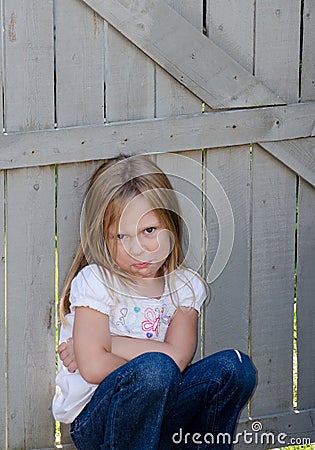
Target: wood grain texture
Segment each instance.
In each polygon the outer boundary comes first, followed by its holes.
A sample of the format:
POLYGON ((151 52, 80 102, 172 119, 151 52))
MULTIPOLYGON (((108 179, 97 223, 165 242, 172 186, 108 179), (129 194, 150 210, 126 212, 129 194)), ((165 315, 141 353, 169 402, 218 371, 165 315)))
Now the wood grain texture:
POLYGON ((177 13, 162 0, 143 0, 132 4, 126 0, 84 0, 87 5, 91 6, 94 10, 182 84, 211 107, 215 108, 238 107, 245 107, 270 104, 282 104, 283 100, 269 89, 260 81, 254 77, 239 64, 177 13))
POLYGON ((241 2, 237 0, 207 0, 207 32, 210 39, 230 56, 239 62, 248 72, 253 73, 254 29, 254 0, 249 0, 241 2))
POLYGON ((293 341, 293 311, 294 289, 295 239, 296 185, 296 175, 258 146, 254 146, 253 153, 252 174, 253 190, 252 194, 251 287, 252 296, 251 305, 251 353, 259 374, 259 382, 251 404, 251 416, 270 414, 290 410, 292 406, 292 397, 293 383, 292 379, 293 341))
POLYGON ((53 43, 53 0, 48 0, 44 2, 37 0, 30 2, 26 0, 12 0, 4 3, 4 19, 5 23, 4 46, 5 50, 4 75, 4 99, 5 127, 7 131, 15 131, 51 128, 54 121, 54 103, 53 74, 54 66, 53 43))
POLYGON ((4 211, 5 206, 4 199, 4 171, 0 171, 0 448, 4 450, 6 446, 7 430, 6 420, 7 408, 7 379, 6 375, 7 369, 7 357, 6 320, 6 311, 5 288, 5 251, 4 246, 5 234, 4 211))
POLYGON ((300 176, 313 186, 315 186, 315 138, 307 138, 303 139, 292 140, 285 142, 269 142, 261 143, 261 146, 267 151, 278 159, 294 171, 300 176))
POLYGON ((266 85, 289 103, 296 102, 299 95, 299 80, 300 26, 300 2, 295 0, 256 0, 255 48, 255 75, 266 84, 266 85))
POLYGON ((206 206, 208 242, 207 253, 207 273, 213 264, 222 264, 220 276, 211 283, 211 302, 207 309, 206 320, 205 350, 207 355, 226 348, 236 348, 248 354, 249 301, 249 256, 250 234, 250 147, 240 146, 231 148, 207 150, 207 166, 205 178, 206 186, 206 192, 208 199, 206 206), (218 250, 219 241, 224 239, 222 224, 228 223, 230 212, 232 212, 234 220, 231 231, 235 235, 230 250, 230 256, 226 262, 220 261, 214 262, 215 255, 218 250), (214 186, 207 178, 208 171, 215 176, 228 198, 232 211, 221 209, 211 203, 215 194, 214 186), (218 222, 219 218, 221 222, 221 228, 218 222))
POLYGON ((314 300, 315 276, 313 259, 315 254, 315 232, 314 228, 315 218, 315 194, 314 187, 310 185, 301 179, 299 189, 298 216, 297 267, 297 346, 298 368, 298 384, 297 389, 298 409, 315 408, 315 397, 310 393, 314 392, 315 380, 315 359, 311 356, 314 352, 315 344, 315 304, 314 300))
MULTIPOLYGON (((156 83, 156 95, 155 93, 156 104, 155 109, 156 113, 156 117, 163 117, 170 116, 193 113, 200 113, 202 105, 200 100, 164 70, 156 64, 156 73, 155 77, 156 83)), ((190 0, 166 0, 166 3, 190 23, 198 30, 202 33, 202 19, 203 15, 202 8, 202 1, 199 0, 192 3, 190 0)))
MULTIPOLYGON (((58 290, 60 295, 65 279, 74 257, 80 242, 80 218, 83 201, 91 176, 98 166, 102 163, 98 161, 96 162, 76 163, 63 165, 58 167, 57 210, 57 226, 58 248, 58 290)), ((69 425, 61 424, 61 441, 63 445, 72 442, 69 432, 69 425)))
POLYGON ((7 289, 8 301, 7 305, 8 361, 8 440, 11 448, 31 448, 35 446, 49 447, 54 444, 54 425, 51 410, 51 403, 55 388, 54 382, 55 374, 55 352, 54 348, 55 334, 54 316, 55 312, 54 301, 54 176, 52 167, 13 170, 8 173, 7 194, 7 289))
POLYGON ((106 118, 107 122, 126 120, 127 119, 134 120, 154 117, 154 63, 148 58, 135 46, 112 27, 108 26, 106 30, 106 118))
POLYGON ((105 57, 104 40, 104 21, 93 11, 81 2, 76 0, 69 0, 65 2, 61 0, 56 0, 55 5, 56 49, 56 115, 58 127, 87 124, 104 124, 104 61, 105 57))
POLYGON ((301 90, 301 97, 302 101, 309 100, 315 100, 315 56, 314 52, 315 30, 315 3, 311 0, 304 0, 303 23, 303 42, 302 65, 301 90))
MULTIPOLYGON (((314 103, 307 103, 280 107, 233 111, 207 113, 198 115, 177 116, 169 118, 96 125, 41 131, 34 133, 17 133, 5 135, 0 135, 0 147, 6 148, 5 152, 0 153, 0 168, 22 167, 93 160, 113 157, 120 153, 168 152, 246 144, 252 142, 265 142, 302 137, 307 137, 314 133, 314 103)), ((290 147, 290 142, 282 144, 290 147)))

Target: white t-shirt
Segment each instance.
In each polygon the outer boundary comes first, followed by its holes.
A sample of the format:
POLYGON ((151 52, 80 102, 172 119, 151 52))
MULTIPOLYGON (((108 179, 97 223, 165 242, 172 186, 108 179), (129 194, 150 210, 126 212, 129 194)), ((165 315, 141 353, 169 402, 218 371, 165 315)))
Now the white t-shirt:
MULTIPOLYGON (((70 313, 66 316, 67 324, 61 326, 59 339, 60 343, 71 337, 73 328, 75 307, 87 306, 109 316, 110 334, 136 338, 157 340, 163 342, 171 319, 178 306, 192 307, 199 312, 202 304, 207 297, 207 293, 204 284, 194 272, 188 269, 177 269, 174 274, 174 284, 177 294, 170 295, 169 288, 165 285, 164 291, 160 299, 121 294, 118 281, 113 280, 113 286, 116 293, 120 291, 115 300, 111 294, 102 271, 96 265, 92 264, 83 268, 71 282, 70 300, 71 304, 70 313)), ((71 374, 59 359, 59 369, 56 379, 57 389, 53 401, 53 414, 55 419, 67 423, 71 423, 89 401, 98 385, 89 383, 84 380, 78 371, 71 374)))

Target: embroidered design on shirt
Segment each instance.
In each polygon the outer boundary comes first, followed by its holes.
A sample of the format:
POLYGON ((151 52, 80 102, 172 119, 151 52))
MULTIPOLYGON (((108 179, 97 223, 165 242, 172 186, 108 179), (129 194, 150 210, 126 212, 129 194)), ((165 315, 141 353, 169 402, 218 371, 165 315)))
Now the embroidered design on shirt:
POLYGON ((149 338, 153 338, 153 334, 154 332, 157 337, 159 335, 159 331, 160 317, 158 308, 156 308, 158 315, 152 308, 148 307, 149 308, 146 308, 144 312, 144 316, 146 320, 142 321, 142 330, 146 332, 146 336, 149 338))

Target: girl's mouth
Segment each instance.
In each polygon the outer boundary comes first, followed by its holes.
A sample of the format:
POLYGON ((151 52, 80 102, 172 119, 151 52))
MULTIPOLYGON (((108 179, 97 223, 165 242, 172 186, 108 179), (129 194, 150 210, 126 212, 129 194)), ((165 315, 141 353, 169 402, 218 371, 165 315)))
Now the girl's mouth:
POLYGON ((148 262, 142 262, 140 263, 136 263, 132 265, 136 268, 145 268, 149 266, 151 264, 148 262))

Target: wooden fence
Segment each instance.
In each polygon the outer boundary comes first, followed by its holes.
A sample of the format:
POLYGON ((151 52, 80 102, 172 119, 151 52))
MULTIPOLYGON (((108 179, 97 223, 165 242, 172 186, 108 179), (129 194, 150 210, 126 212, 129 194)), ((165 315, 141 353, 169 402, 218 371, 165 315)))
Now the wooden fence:
MULTIPOLYGON (((310 0, 55 0, 1 0, 1 75, 2 97, 0 116, 3 132, 0 136, 0 234, 1 263, 0 342, 0 449, 41 449, 55 447, 55 426, 51 413, 51 401, 55 387, 55 245, 58 244, 58 282, 61 286, 79 240, 78 227, 81 202, 90 175, 100 161, 124 153, 152 153, 162 168, 173 175, 174 185, 192 201, 185 204, 184 215, 193 228, 192 255, 200 259, 207 249, 206 259, 201 269, 206 276, 210 272, 227 219, 207 199, 214 195, 213 174, 228 197, 233 213, 235 232, 233 248, 224 271, 211 281, 212 302, 205 310, 200 323, 200 354, 205 355, 220 349, 234 347, 250 353, 259 371, 259 384, 248 409, 241 418, 239 430, 251 431, 258 448, 283 447, 283 442, 263 440, 260 435, 265 432, 301 443, 304 437, 315 442, 315 272, 315 85, 315 2, 310 0), (173 152, 191 159, 174 160, 173 152), (194 214, 188 205, 193 204, 201 214, 194 214), (208 233, 208 242, 205 246, 205 229, 208 233)), ((62 444, 70 443, 66 426, 63 430, 62 444)), ((247 441, 237 448, 254 446, 247 441)))

